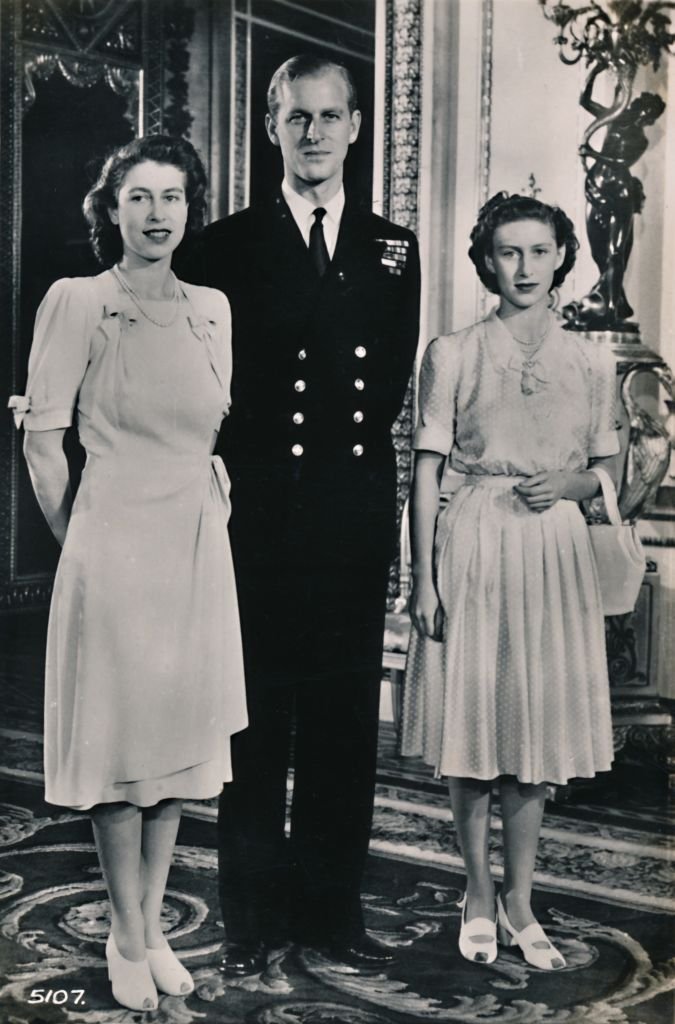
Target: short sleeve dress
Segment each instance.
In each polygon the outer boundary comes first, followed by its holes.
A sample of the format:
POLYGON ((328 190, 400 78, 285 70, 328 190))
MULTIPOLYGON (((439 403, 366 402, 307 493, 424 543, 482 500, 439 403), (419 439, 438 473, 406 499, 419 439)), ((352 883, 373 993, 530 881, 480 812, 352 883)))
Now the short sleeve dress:
POLYGON ((525 368, 522 351, 494 311, 487 319, 455 335, 437 338, 426 350, 421 369, 419 421, 413 447, 445 454, 462 482, 438 515, 434 553, 437 588, 445 614, 444 640, 436 642, 412 632, 406 671, 402 728, 402 754, 422 756, 439 775, 487 780, 511 774, 524 783, 564 783, 572 777, 589 777, 611 766, 613 749, 603 618, 595 566, 584 516, 575 501, 561 500, 543 513, 534 513, 512 487, 526 476, 545 470, 585 470, 591 458, 611 456, 620 451, 614 419, 615 371, 612 356, 605 348, 564 330, 555 317, 530 369, 525 368))
POLYGON ((210 798, 231 778, 230 736, 247 725, 244 684, 235 584, 228 537, 229 483, 221 460, 211 455, 215 434, 228 410, 231 364, 229 305, 220 291, 179 283, 179 304, 143 302, 152 320, 144 317, 108 270, 95 278, 60 279, 51 287, 38 310, 26 394, 11 401, 17 419, 30 432, 68 427, 77 409, 79 435, 87 456, 55 579, 48 632, 45 693, 45 767, 47 801, 84 810, 102 802, 124 801, 146 807, 166 798, 210 798))

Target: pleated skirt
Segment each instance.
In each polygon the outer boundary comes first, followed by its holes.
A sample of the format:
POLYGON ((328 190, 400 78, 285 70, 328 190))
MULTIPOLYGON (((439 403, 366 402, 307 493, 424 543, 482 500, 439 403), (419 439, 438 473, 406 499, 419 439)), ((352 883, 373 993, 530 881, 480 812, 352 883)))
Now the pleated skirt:
POLYGON ((506 477, 475 478, 456 492, 438 517, 435 546, 436 583, 445 615, 444 637, 440 643, 412 632, 406 670, 402 724, 402 754, 420 756, 435 769, 436 775, 488 780, 511 774, 524 783, 564 783, 575 777, 589 777, 612 766, 613 747, 604 626, 595 564, 584 518, 575 502, 562 499, 544 513, 533 513, 512 488, 517 479, 506 477))

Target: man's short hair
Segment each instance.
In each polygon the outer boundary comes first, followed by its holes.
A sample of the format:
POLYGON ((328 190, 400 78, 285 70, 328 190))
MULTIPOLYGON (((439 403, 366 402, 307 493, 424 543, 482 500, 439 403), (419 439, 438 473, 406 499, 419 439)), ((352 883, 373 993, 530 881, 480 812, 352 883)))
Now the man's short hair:
POLYGON ((329 57, 318 54, 301 54, 288 59, 276 70, 271 79, 267 94, 267 103, 270 116, 275 122, 281 101, 279 93, 281 84, 292 82, 299 78, 319 75, 329 71, 334 71, 341 76, 347 87, 347 99, 350 115, 358 108, 358 101, 356 85, 351 72, 346 66, 329 57))

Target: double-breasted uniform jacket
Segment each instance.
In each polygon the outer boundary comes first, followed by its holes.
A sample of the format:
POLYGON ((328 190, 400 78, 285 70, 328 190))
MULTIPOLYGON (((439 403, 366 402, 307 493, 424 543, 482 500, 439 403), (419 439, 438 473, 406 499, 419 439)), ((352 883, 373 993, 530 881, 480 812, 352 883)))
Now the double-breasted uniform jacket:
POLYGON ((418 336, 419 296, 419 258, 414 234, 346 201, 334 256, 324 277, 320 279, 281 191, 269 201, 215 223, 206 230, 201 247, 200 281, 225 291, 232 307, 234 367, 231 414, 218 444, 233 482, 232 538, 237 566, 323 566, 385 562, 392 557, 395 533, 395 460, 389 431, 400 410, 412 368, 418 336))
POLYGON ((219 805, 219 875, 221 903, 229 941, 249 944, 293 938, 314 942, 364 933, 359 893, 372 817, 387 566, 394 550, 396 473, 390 429, 400 409, 411 372, 418 337, 419 261, 415 235, 346 201, 333 260, 320 278, 281 191, 269 200, 208 227, 189 273, 198 281, 224 290, 231 304, 233 323, 232 409, 218 443, 232 481, 231 535, 240 605, 250 726, 233 739, 233 782, 224 788, 219 805), (289 842, 284 834, 291 720, 295 721, 295 781, 289 842))

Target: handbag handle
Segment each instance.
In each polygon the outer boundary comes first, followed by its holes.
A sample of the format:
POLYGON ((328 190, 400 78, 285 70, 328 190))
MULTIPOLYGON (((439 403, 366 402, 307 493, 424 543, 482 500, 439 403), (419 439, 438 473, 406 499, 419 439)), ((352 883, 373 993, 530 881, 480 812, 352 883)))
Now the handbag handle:
POLYGON ((616 490, 613 482, 609 474, 605 469, 598 466, 590 466, 589 471, 595 474, 599 480, 606 511, 610 523, 615 526, 622 526, 622 518, 619 510, 616 490))

